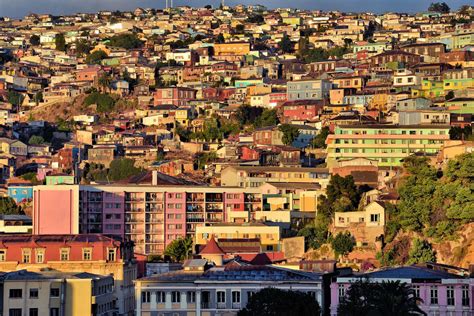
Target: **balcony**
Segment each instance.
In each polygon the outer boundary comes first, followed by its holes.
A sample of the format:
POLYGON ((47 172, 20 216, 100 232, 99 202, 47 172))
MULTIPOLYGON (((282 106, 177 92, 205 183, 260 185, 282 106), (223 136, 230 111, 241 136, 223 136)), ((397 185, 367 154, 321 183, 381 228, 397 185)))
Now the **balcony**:
POLYGON ((225 302, 223 303, 217 303, 217 309, 226 309, 226 303, 225 302))
POLYGON ((201 308, 204 309, 210 309, 210 303, 208 302, 202 302, 201 304, 201 308))
POLYGON ((143 208, 130 208, 126 207, 125 210, 125 212, 134 213, 139 213, 143 212, 143 208))
POLYGON ((232 303, 232 309, 236 309, 240 310, 241 308, 241 304, 239 303, 232 303))

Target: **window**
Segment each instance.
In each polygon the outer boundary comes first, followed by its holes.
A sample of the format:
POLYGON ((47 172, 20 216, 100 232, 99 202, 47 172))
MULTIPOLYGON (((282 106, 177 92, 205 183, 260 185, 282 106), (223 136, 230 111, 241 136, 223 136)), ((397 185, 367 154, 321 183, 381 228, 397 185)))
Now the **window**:
POLYGON ((161 291, 157 291, 159 292, 156 292, 156 297, 157 303, 165 303, 166 301, 166 297, 165 292, 161 291))
POLYGON ((456 305, 455 304, 454 291, 454 286, 447 286, 447 305, 452 306, 456 305))
POLYGON ((9 298, 22 298, 22 289, 10 289, 9 292, 9 298))
POLYGON ((60 251, 60 260, 63 261, 68 261, 69 259, 69 248, 62 248, 60 251))
POLYGON ((251 297, 256 293, 253 291, 248 291, 247 294, 247 301, 250 301, 251 297))
POLYGON ((192 291, 188 291, 187 294, 187 303, 195 303, 196 299, 196 293, 192 291))
POLYGON ((38 308, 30 308, 29 311, 29 316, 39 316, 39 313, 38 308))
POLYGON ((181 293, 178 291, 173 291, 171 292, 172 296, 171 294, 172 299, 172 303, 180 303, 181 299, 181 293))
POLYGON ((31 249, 22 249, 22 263, 30 263, 31 257, 31 249))
POLYGON ((150 303, 151 299, 151 292, 147 291, 145 291, 141 293, 142 299, 142 303, 150 303))
POLYGON ((35 249, 36 257, 36 263, 44 263, 45 251, 44 249, 35 249))
POLYGON ((6 261, 6 251, 5 249, 1 249, 0 252, 0 262, 2 262, 6 261))
POLYGON ((57 316, 61 315, 59 313, 59 308, 50 308, 50 316, 57 316))
POLYGON ((341 301, 345 296, 345 288, 343 284, 339 284, 338 286, 338 290, 339 300, 341 301))
POLYGON ((470 304, 469 291, 469 287, 468 285, 464 285, 463 287, 462 285, 462 306, 469 306, 470 304))
POLYGON ((29 292, 29 296, 31 299, 35 299, 38 298, 38 290, 37 288, 33 288, 32 289, 31 288, 29 292))
POLYGON ((59 297, 60 292, 59 289, 60 288, 51 288, 50 291, 50 296, 53 297, 59 297))
POLYGON ((115 261, 116 259, 116 250, 114 249, 109 248, 108 251, 108 261, 115 261))
POLYGON ((379 214, 370 214, 370 218, 371 222, 379 222, 379 214))
POLYGON ((15 308, 13 309, 9 309, 9 316, 22 316, 22 309, 15 308))
POLYGON ((414 291, 414 293, 416 298, 420 298, 420 287, 418 286, 414 286, 412 287, 414 291))
POLYGON ((241 299, 241 295, 240 291, 232 291, 232 303, 240 303, 241 299))
POLYGON ((216 292, 217 296, 217 303, 225 303, 226 301, 225 292, 223 291, 218 291, 216 292))
POLYGON ((92 258, 92 249, 88 248, 83 248, 82 253, 83 251, 83 260, 86 261, 90 261, 92 258))
POLYGON ((437 286, 431 286, 430 291, 430 303, 433 305, 437 305, 438 303, 438 290, 437 286))

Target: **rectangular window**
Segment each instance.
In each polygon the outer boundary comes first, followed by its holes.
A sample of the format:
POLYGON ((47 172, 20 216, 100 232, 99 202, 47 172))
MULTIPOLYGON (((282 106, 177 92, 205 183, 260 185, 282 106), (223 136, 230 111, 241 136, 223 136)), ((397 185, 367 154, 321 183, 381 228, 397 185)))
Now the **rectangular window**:
POLYGON ((38 308, 30 308, 29 311, 29 316, 39 316, 39 312, 38 308))
POLYGON ((59 313, 59 308, 50 308, 50 316, 57 316, 61 315, 59 313))
POLYGON ((50 296, 53 297, 59 297, 60 292, 59 288, 51 288, 50 291, 50 296))
POLYGON ((86 261, 90 261, 92 258, 92 249, 88 248, 83 248, 83 260, 86 261))
POLYGON ((454 291, 454 286, 447 286, 447 305, 452 306, 456 305, 455 304, 454 291))
POLYGON ((60 260, 63 261, 69 261, 69 248, 62 248, 60 251, 60 260))
POLYGON ((156 297, 157 303, 165 303, 166 301, 166 297, 165 292, 161 291, 157 291, 159 292, 156 292, 156 297))
POLYGON ((151 299, 151 292, 147 291, 145 291, 141 293, 142 299, 142 303, 150 303, 151 299))
POLYGON ((224 303, 226 302, 226 298, 225 291, 218 291, 216 292, 217 296, 217 303, 224 303))
POLYGON ((35 249, 36 255, 36 263, 44 263, 45 251, 44 249, 35 249))
POLYGON ((187 294, 187 303, 195 303, 196 299, 196 293, 193 291, 188 291, 187 294))
POLYGON ((430 291, 430 303, 433 305, 437 305, 438 303, 438 290, 437 286, 431 286, 430 291))
POLYGON ((469 288, 469 286, 468 285, 464 285, 463 287, 462 285, 462 306, 470 306, 469 288))
POLYGON ((415 296, 418 298, 420 298, 420 287, 418 286, 414 286, 411 288, 413 288, 415 296))
POLYGON ((241 295, 240 291, 232 291, 232 303, 240 303, 241 299, 241 295))
POLYGON ((12 308, 14 309, 9 309, 9 316, 22 316, 22 309, 20 308, 12 308))
POLYGON ((339 284, 338 287, 338 292, 339 300, 341 301, 345 296, 345 288, 343 284, 339 284))
POLYGON ((9 298, 22 298, 22 289, 10 289, 9 292, 9 298))
POLYGON ((372 214, 370 215, 371 219, 371 222, 379 222, 379 214, 372 214))
POLYGON ((38 297, 38 293, 39 293, 37 288, 31 288, 29 292, 29 298, 32 299, 37 299, 38 297))
POLYGON ((5 249, 1 249, 0 252, 0 262, 5 262, 6 260, 6 251, 5 249))
POLYGON ((30 263, 31 259, 31 249, 22 249, 22 263, 30 263))
POLYGON ((115 261, 116 259, 116 250, 114 249, 110 249, 109 247, 108 252, 108 261, 115 261))
POLYGON ((178 291, 172 291, 171 293, 172 299, 172 303, 180 303, 181 297, 181 293, 178 291))

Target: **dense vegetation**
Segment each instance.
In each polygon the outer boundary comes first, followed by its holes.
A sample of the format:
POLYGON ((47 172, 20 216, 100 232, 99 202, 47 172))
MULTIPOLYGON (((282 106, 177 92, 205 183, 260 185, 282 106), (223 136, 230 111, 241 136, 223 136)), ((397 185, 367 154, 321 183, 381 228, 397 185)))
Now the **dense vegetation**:
POLYGON ((286 316, 294 315, 303 316, 312 316, 321 314, 321 309, 318 303, 313 296, 308 293, 297 291, 287 291, 275 288, 265 288, 252 295, 246 307, 238 312, 237 316, 252 316, 256 315, 263 316, 277 316, 275 315, 286 316))
POLYGON ((87 106, 94 104, 98 105, 97 106, 97 111, 100 113, 106 113, 111 111, 114 109, 115 101, 109 94, 104 94, 94 91, 85 98, 84 103, 87 106))
POLYGON ((16 204, 15 200, 10 197, 0 197, 0 214, 7 215, 11 215, 22 214, 22 211, 20 207, 16 204))
POLYGON ((139 48, 143 46, 143 43, 135 34, 129 33, 125 34, 116 35, 110 38, 108 44, 109 46, 122 48, 127 49, 132 49, 139 48))
POLYGON ((183 238, 179 238, 172 241, 166 248, 163 254, 168 257, 175 262, 181 262, 188 258, 191 255, 192 251, 193 242, 192 238, 188 236, 189 237, 183 238))
POLYGON ((95 181, 116 181, 126 179, 132 176, 140 174, 143 170, 135 166, 135 161, 131 159, 125 158, 118 159, 114 159, 111 163, 109 168, 105 168, 105 166, 101 164, 91 163, 87 163, 84 168, 82 176, 86 182, 95 181))
POLYGON ((372 283, 360 280, 352 283, 345 296, 340 303, 338 309, 338 314, 346 316, 379 315, 426 315, 419 307, 417 303, 420 299, 416 295, 415 291, 405 283, 398 281, 383 281, 380 283, 372 283))

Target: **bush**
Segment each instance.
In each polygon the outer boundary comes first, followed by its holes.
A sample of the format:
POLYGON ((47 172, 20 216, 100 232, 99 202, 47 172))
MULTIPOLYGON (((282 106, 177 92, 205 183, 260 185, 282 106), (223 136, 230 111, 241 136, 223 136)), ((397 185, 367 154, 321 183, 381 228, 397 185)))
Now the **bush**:
POLYGON ((109 94, 102 94, 98 92, 94 92, 87 96, 84 102, 84 104, 88 106, 89 105, 96 104, 97 106, 97 111, 101 113, 109 112, 113 110, 114 109, 115 101, 109 94))

